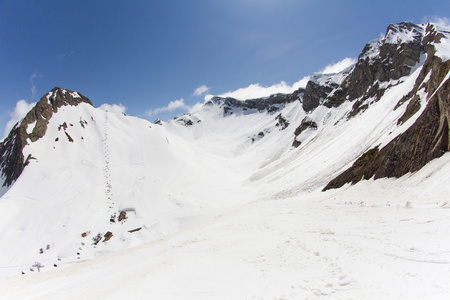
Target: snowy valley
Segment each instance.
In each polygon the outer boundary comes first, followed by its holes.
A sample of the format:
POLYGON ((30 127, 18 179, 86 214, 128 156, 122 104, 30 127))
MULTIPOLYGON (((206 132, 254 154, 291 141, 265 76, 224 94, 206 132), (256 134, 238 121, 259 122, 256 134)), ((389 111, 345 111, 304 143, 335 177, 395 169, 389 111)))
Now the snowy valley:
POLYGON ((151 123, 143 119, 101 110, 80 93, 56 87, 45 96, 0 144, 0 167, 3 182, 8 188, 0 199, 0 299, 120 299, 400 299, 446 299, 450 293, 450 209, 449 99, 450 95, 450 29, 433 24, 400 23, 389 25, 386 35, 367 44, 355 65, 338 73, 314 75, 306 86, 290 94, 277 94, 259 99, 238 100, 233 98, 213 97, 197 110, 166 122, 151 123))

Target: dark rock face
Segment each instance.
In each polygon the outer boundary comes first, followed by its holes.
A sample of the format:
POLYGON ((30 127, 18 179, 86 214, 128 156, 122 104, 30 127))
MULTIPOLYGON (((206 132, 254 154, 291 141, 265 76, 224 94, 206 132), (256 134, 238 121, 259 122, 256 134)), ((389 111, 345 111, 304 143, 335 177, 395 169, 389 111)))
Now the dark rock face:
POLYGON ((282 130, 286 129, 290 124, 281 114, 281 112, 276 118, 277 122, 275 126, 278 127, 282 128, 280 129, 282 130))
POLYGON ((410 101, 404 114, 398 121, 399 125, 405 122, 420 109, 420 99, 417 93, 421 88, 425 88, 425 91, 435 90, 437 88, 436 83, 432 79, 425 83, 424 81, 426 77, 430 72, 434 74, 439 71, 442 63, 441 59, 434 56, 436 51, 432 43, 439 43, 441 38, 443 37, 442 33, 436 31, 434 26, 430 25, 426 29, 426 34, 423 40, 423 46, 427 55, 427 58, 412 90, 400 100, 395 108, 396 109, 402 106, 406 102, 410 101))
POLYGON ((426 43, 424 39, 425 34, 420 26, 407 22, 397 24, 392 24, 388 27, 385 35, 383 38, 369 42, 363 49, 353 70, 349 76, 345 78, 341 85, 326 97, 322 105, 330 108, 339 106, 346 101, 358 101, 354 105, 353 109, 349 114, 349 118, 354 116, 368 108, 367 100, 371 98, 377 101, 383 96, 386 88, 381 88, 379 83, 400 79, 402 77, 410 74, 413 67, 420 61, 421 57, 427 50, 426 43), (398 40, 398 33, 410 33, 412 38, 404 41, 398 40))
MULTIPOLYGON (((446 152, 450 150, 450 137, 449 133, 450 115, 450 78, 443 82, 444 78, 450 71, 450 60, 440 66, 432 75, 427 84, 428 99, 428 104, 424 111, 413 125, 405 132, 394 139, 390 143, 380 150, 376 149, 371 149, 363 155, 347 170, 331 181, 323 190, 326 190, 340 187, 347 183, 355 183, 363 179, 391 177, 401 177, 407 173, 417 171, 430 161, 441 156, 446 152)), ((442 61, 437 56, 432 59, 436 61, 442 61)))
POLYGON ((275 94, 265 98, 261 98, 253 99, 242 101, 229 97, 224 98, 220 97, 214 97, 205 105, 212 105, 214 104, 222 106, 224 111, 224 115, 231 115, 234 108, 238 108, 244 110, 256 110, 260 112, 265 111, 272 113, 277 111, 284 107, 288 103, 290 103, 299 100, 300 96, 304 91, 303 89, 299 89, 290 94, 275 94))
POLYGON ((311 111, 319 106, 323 101, 330 93, 333 89, 333 87, 329 86, 322 86, 310 80, 307 84, 306 87, 303 99, 303 109, 307 112, 311 111))
POLYGON ((23 154, 23 148, 28 144, 27 140, 34 142, 41 138, 45 135, 49 121, 53 114, 62 106, 71 105, 73 106, 83 102, 92 105, 91 101, 87 98, 80 94, 72 91, 55 87, 51 91, 41 98, 34 108, 30 110, 26 116, 21 122, 16 124, 7 137, 0 145, 0 161, 1 177, 5 180, 3 186, 10 186, 20 175, 26 165, 23 154), (34 128, 30 134, 27 133, 27 126, 36 122, 34 128))
POLYGON ((294 133, 295 136, 294 141, 292 145, 293 146, 297 148, 298 147, 301 145, 301 142, 296 139, 299 135, 307 129, 312 129, 316 130, 318 128, 317 123, 307 117, 305 117, 302 121, 301 123, 296 129, 294 133))
POLYGON ((26 136, 26 130, 22 127, 17 124, 11 131, 7 138, 0 144, 0 161, 1 175, 4 180, 3 186, 9 187, 19 176, 22 172, 24 167, 24 163, 23 148, 27 144, 26 139, 22 137, 26 136))
POLYGON ((353 71, 351 75, 343 85, 347 92, 350 102, 360 97, 367 98, 375 96, 379 92, 379 88, 370 89, 375 82, 386 82, 392 80, 396 80, 402 77, 410 74, 412 67, 416 65, 420 60, 420 55, 425 52, 422 43, 423 34, 421 27, 408 22, 397 24, 391 24, 388 28, 384 39, 376 42, 372 42, 367 44, 360 55, 353 71), (407 42, 394 41, 389 40, 398 33, 405 31, 413 33, 413 39, 407 42), (377 53, 373 57, 372 53, 377 53))

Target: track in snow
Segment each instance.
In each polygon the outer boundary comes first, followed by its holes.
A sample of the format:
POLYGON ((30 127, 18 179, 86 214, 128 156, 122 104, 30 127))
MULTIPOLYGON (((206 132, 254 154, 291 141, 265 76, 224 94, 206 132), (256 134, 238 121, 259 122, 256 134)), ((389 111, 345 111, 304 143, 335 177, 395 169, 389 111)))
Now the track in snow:
POLYGON ((109 151, 110 151, 108 141, 108 132, 109 134, 108 125, 108 112, 106 109, 105 113, 104 124, 104 136, 102 142, 102 153, 104 166, 103 167, 105 182, 105 195, 108 207, 108 211, 112 214, 114 210, 113 190, 111 182, 110 164, 110 160, 109 151))

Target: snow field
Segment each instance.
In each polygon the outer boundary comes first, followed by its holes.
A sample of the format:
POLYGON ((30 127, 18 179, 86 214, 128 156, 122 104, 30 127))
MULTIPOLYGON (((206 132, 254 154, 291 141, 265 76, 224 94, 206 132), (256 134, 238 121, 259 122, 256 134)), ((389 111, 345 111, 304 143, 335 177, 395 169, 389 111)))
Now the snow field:
POLYGON ((225 209, 209 209, 203 222, 165 238, 50 272, 1 279, 0 284, 6 288, 0 290, 0 295, 6 299, 16 299, 32 295, 35 299, 79 298, 106 299, 126 297, 145 300, 150 296, 160 299, 356 299, 421 299, 425 298, 446 299, 450 288, 447 281, 450 271, 450 244, 447 240, 450 219, 445 201, 435 202, 430 200, 430 191, 423 189, 447 172, 450 156, 447 155, 417 173, 400 179, 400 184, 418 183, 414 188, 404 189, 394 180, 365 181, 353 186, 345 186, 342 191, 315 192, 295 198, 241 204, 225 209), (441 165, 442 169, 430 177, 429 171, 436 169, 436 165, 441 165))

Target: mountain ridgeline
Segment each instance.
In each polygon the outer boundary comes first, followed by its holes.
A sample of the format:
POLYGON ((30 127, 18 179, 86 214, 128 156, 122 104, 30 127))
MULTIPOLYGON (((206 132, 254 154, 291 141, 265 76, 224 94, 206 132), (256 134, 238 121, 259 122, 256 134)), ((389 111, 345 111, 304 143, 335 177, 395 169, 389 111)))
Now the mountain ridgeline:
POLYGON ((422 177, 440 176, 436 166, 447 162, 445 154, 450 150, 450 28, 431 23, 425 24, 400 23, 389 25, 385 35, 366 44, 355 64, 337 73, 313 75, 305 86, 287 94, 274 94, 263 98, 240 100, 229 97, 213 97, 191 111, 166 122, 150 122, 143 119, 94 107, 89 99, 77 92, 55 87, 40 100, 0 143, 0 157, 1 193, 0 210, 7 213, 0 221, 0 244, 10 246, 0 248, 0 272, 31 270, 41 265, 58 266, 96 257, 112 251, 119 251, 140 243, 158 240, 205 221, 204 212, 269 200, 302 198, 305 194, 320 195, 334 202, 334 195, 386 183, 382 181, 372 182, 368 179, 403 177, 399 189, 414 183, 415 171, 422 177), (336 192, 320 193, 331 189, 341 189, 336 192))
MULTIPOLYGON (((449 138, 449 78, 450 62, 437 55, 435 45, 439 45, 442 39, 449 39, 449 31, 438 30, 434 24, 417 25, 407 22, 397 24, 390 24, 384 37, 370 42, 364 48, 354 66, 337 74, 317 74, 310 79, 305 88, 301 88, 290 94, 277 94, 264 98, 241 101, 231 98, 213 97, 207 105, 221 104, 224 111, 224 116, 232 114, 234 109, 265 111, 270 113, 277 112, 289 102, 300 101, 305 112, 309 113, 321 105, 329 108, 341 106, 345 102, 353 103, 352 108, 347 115, 347 119, 362 113, 383 96, 386 90, 398 84, 401 78, 410 75, 412 70, 423 60, 423 66, 415 82, 413 89, 406 95, 398 99, 395 110, 404 105, 408 107, 398 121, 398 125, 405 123, 408 119, 420 111, 421 106, 427 106, 412 126, 381 149, 376 147, 366 152, 347 170, 328 183, 324 190, 340 187, 347 183, 355 183, 363 179, 390 177, 398 177, 418 170, 431 160, 441 156, 450 149, 449 138), (418 94, 422 89, 425 99, 421 100, 418 94)), ((295 138, 308 128, 317 129, 317 123, 305 117, 295 133, 295 138)), ((298 147, 301 143, 294 139, 293 146, 298 147)))
MULTIPOLYGON (((401 84, 419 68, 412 89, 396 98, 391 97, 395 104, 394 111, 403 111, 397 122, 397 126, 408 127, 384 145, 375 145, 354 159, 354 163, 345 170, 341 170, 323 189, 339 188, 347 183, 355 183, 363 179, 390 177, 399 177, 409 172, 417 171, 432 159, 439 157, 450 149, 449 139, 449 76, 450 64, 447 57, 441 54, 442 40, 448 42, 450 34, 446 29, 430 23, 419 25, 406 22, 388 26, 385 36, 368 43, 363 49, 355 65, 338 73, 328 74, 317 74, 311 77, 306 86, 297 90, 290 94, 275 94, 267 97, 242 101, 228 97, 214 97, 204 104, 203 109, 214 106, 222 109, 224 118, 237 114, 246 115, 263 112, 274 116, 278 126, 283 130, 292 123, 296 123, 296 129, 291 134, 291 148, 300 150, 302 145, 301 137, 304 132, 320 129, 321 120, 317 120, 312 117, 314 111, 321 107, 332 110, 350 104, 345 114, 346 121, 363 114, 381 99, 391 89, 401 84), (282 111, 288 104, 299 103, 306 115, 300 120, 294 120, 282 115, 282 111), (412 117, 415 122, 408 122, 412 117)), ((13 128, 8 136, 0 145, 0 165, 3 185, 10 186, 18 179, 26 165, 33 156, 24 157, 23 150, 26 145, 44 137, 50 117, 63 105, 76 105, 83 102, 92 104, 89 99, 78 93, 58 88, 54 88, 40 100, 24 119, 13 128), (28 126, 35 123, 32 131, 27 131, 28 126)), ((190 127, 202 122, 201 113, 180 115, 174 119, 175 123, 190 127)), ((262 138, 271 131, 262 129, 256 136, 262 138)), ((252 142, 258 140, 253 136, 252 142)))

